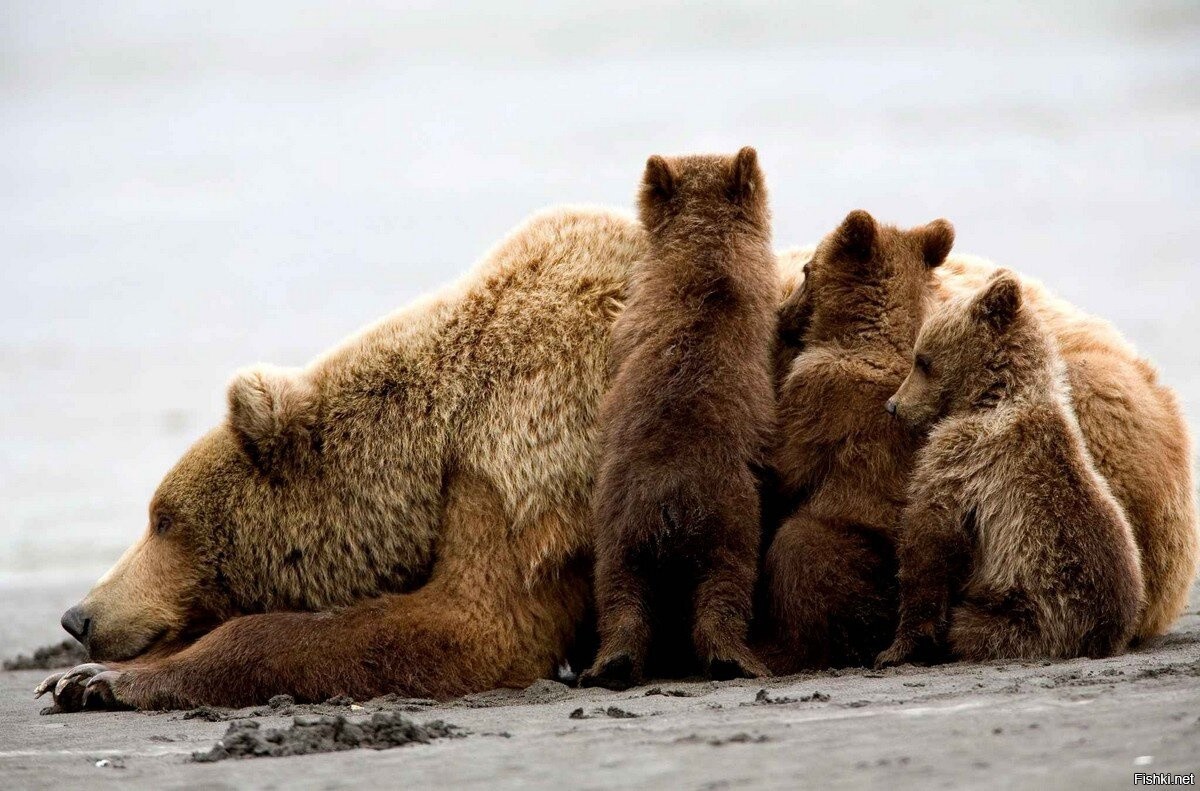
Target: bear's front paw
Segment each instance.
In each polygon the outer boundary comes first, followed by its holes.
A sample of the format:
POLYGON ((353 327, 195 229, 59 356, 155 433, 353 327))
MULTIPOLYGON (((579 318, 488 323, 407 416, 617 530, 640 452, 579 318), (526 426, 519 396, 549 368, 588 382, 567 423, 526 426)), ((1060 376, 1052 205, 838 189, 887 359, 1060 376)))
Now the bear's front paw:
POLYGON ((709 676, 715 680, 721 681, 742 678, 764 678, 772 675, 768 669, 748 648, 742 646, 736 649, 720 652, 709 658, 706 664, 709 676))
POLYGON ((898 635, 891 645, 877 656, 874 663, 875 670, 882 669, 908 663, 916 651, 916 640, 898 635))
POLYGON ((129 671, 115 671, 97 663, 88 663, 48 677, 35 689, 35 697, 40 697, 48 691, 52 692, 53 704, 44 713, 74 712, 84 710, 119 710, 132 707, 120 697, 119 689, 120 683, 129 671))

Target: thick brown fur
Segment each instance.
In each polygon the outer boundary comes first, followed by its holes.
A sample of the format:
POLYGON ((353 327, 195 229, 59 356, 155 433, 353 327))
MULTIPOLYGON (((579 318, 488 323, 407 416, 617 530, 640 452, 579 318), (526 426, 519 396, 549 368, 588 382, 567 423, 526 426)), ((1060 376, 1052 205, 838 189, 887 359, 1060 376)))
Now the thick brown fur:
POLYGON ((766 674, 746 643, 759 550, 759 496, 757 475, 773 423, 772 359, 778 280, 770 244, 770 224, 765 184, 754 150, 746 147, 735 156, 650 157, 639 200, 641 220, 648 233, 649 253, 631 283, 629 303, 614 328, 615 379, 601 406, 601 460, 593 506, 596 535, 596 596, 601 646, 594 666, 581 677, 582 684, 622 688, 642 680, 649 661, 656 672, 687 672, 674 647, 690 644, 704 671, 721 678, 766 674))
POLYGON ((776 673, 869 661, 893 635, 896 606, 894 543, 917 438, 888 418, 883 405, 903 379, 936 269, 946 257, 954 240, 953 228, 943 219, 907 231, 879 224, 867 213, 857 210, 823 241, 805 267, 807 278, 780 310, 781 345, 802 348, 787 370, 780 389, 778 438, 772 461, 778 488, 774 495, 790 513, 776 533, 766 557, 764 587, 766 600, 764 654, 776 673))
MULTIPOLYGON (((1141 357, 1109 322, 1086 314, 1048 291, 1040 282, 1022 276, 1022 301, 1035 311, 1053 337, 1066 367, 1071 400, 1092 459, 1126 513, 1140 550, 1147 597, 1135 638, 1143 640, 1165 633, 1185 608, 1200 556, 1191 435, 1174 391, 1161 381, 1153 364, 1141 357)), ((994 265, 972 256, 954 256, 939 270, 938 301, 979 290, 996 270, 994 265)))
POLYGON ((609 339, 633 265, 644 253, 644 234, 632 219, 615 212, 561 208, 534 218, 510 235, 458 284, 387 317, 301 370, 260 366, 240 374, 229 388, 230 418, 195 444, 166 476, 152 500, 146 534, 84 600, 92 657, 115 665, 82 668, 55 696, 67 709, 80 705, 82 684, 93 678, 89 704, 154 708, 252 704, 284 692, 312 702, 342 693, 361 699, 384 692, 443 698, 504 685, 523 685, 554 673, 584 616, 590 596, 591 541, 588 514, 596 447, 596 410, 606 383, 609 339))
POLYGON ((1002 269, 979 293, 941 306, 923 327, 915 345, 913 368, 888 405, 898 419, 916 431, 934 427, 918 457, 898 544, 901 597, 900 622, 894 642, 877 660, 882 666, 936 653, 944 640, 953 658, 977 661, 1001 659, 1100 657, 1123 651, 1137 629, 1143 598, 1143 582, 1138 549, 1125 514, 1092 462, 1071 405, 1064 370, 1053 340, 1033 310, 1023 308, 1020 281, 1002 269))
MULTIPOLYGON (((1037 314, 1053 338, 1066 368, 1071 401, 1090 455, 1127 515, 1140 551, 1146 595, 1136 639, 1142 640, 1165 633, 1184 609, 1200 558, 1200 546, 1190 433, 1175 393, 1160 380, 1153 364, 1141 357, 1109 322, 1087 314, 1057 296, 1035 279, 1020 275, 1023 303, 1037 314)), ((931 296, 934 306, 979 290, 996 271, 996 265, 975 256, 954 253, 936 270, 931 296)), ((785 291, 781 316, 796 312, 786 306, 803 298, 803 268, 811 257, 805 250, 778 257, 785 291)), ((779 365, 786 369, 801 344, 780 343, 779 365)), ((797 330, 783 325, 782 337, 797 337, 797 330)))
MULTIPOLYGON (((231 418, 191 448, 158 487, 145 533, 85 598, 93 656, 118 668, 93 690, 117 689, 115 698, 97 695, 92 704, 149 707, 259 703, 276 693, 369 695, 378 689, 419 696, 445 696, 528 682, 551 671, 572 639, 589 599, 591 535, 588 513, 598 442, 594 421, 606 386, 610 331, 635 263, 645 254, 644 232, 624 212, 566 208, 539 214, 516 229, 459 282, 378 322, 302 369, 255 368, 231 385, 231 418), (345 647, 340 666, 319 662, 309 640, 345 647), (376 670, 364 664, 376 644, 396 647, 376 670), (159 532, 159 503, 170 516, 159 532), (185 656, 178 651, 207 633, 185 656)), ((1165 632, 1184 604, 1196 562, 1196 521, 1188 433, 1173 395, 1109 324, 1082 313, 1024 277, 1025 296, 1055 336, 1068 369, 1077 416, 1093 457, 1130 517, 1142 551, 1148 594, 1140 635, 1165 632)), ((939 298, 983 285, 994 266, 957 254, 937 270, 939 298)), ((780 253, 782 293, 793 294, 811 250, 780 253)), ((83 683, 102 667, 81 670, 61 693, 67 708, 77 707, 83 683)))

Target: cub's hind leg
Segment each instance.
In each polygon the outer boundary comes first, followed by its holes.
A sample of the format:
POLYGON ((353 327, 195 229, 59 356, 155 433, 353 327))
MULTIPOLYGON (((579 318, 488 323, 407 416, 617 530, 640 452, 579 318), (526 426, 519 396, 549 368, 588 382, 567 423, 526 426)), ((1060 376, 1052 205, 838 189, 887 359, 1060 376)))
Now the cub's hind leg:
POLYGON ((816 518, 803 506, 780 527, 767 554, 764 571, 765 621, 763 629, 763 653, 774 672, 783 674, 825 667, 868 664, 891 638, 897 622, 896 560, 891 545, 882 536, 850 526, 816 518))
POLYGON ((753 480, 748 478, 741 489, 725 506, 714 512, 711 526, 706 526, 702 534, 711 544, 701 570, 694 601, 693 642, 697 656, 711 676, 719 680, 742 677, 764 677, 770 672, 748 647, 747 640, 757 568, 760 528, 758 493, 753 480))
POLYGON ((1062 653, 1049 643, 1040 627, 1037 610, 1027 596, 1017 590, 984 597, 972 596, 951 611, 947 636, 950 651, 954 659, 977 662, 1011 659, 1047 658, 1058 656, 1062 653))
POLYGON ((600 639, 600 647, 593 665, 579 677, 581 686, 598 686, 619 690, 635 685, 641 681, 652 634, 648 582, 630 560, 631 553, 624 546, 601 547, 597 554, 595 570, 596 584, 597 623, 600 639))

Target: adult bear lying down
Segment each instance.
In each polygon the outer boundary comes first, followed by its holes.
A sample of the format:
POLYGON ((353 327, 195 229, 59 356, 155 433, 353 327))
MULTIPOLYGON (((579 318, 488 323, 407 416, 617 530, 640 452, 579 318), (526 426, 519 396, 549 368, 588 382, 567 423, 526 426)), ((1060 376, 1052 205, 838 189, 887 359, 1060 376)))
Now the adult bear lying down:
MULTIPOLYGON (((147 530, 80 604, 63 615, 64 626, 86 642, 96 662, 44 681, 60 708, 242 706, 282 693, 310 702, 345 693, 360 700, 384 693, 443 698, 501 686, 522 686, 551 673, 566 653, 587 610, 590 594, 591 539, 587 518, 594 466, 596 409, 606 384, 609 329, 621 309, 625 281, 644 244, 639 226, 624 213, 567 207, 538 214, 516 229, 459 282, 374 324, 302 369, 256 368, 239 373, 229 388, 229 419, 198 441, 166 476, 151 501, 147 530)), ((1076 390, 1096 402, 1079 411, 1085 434, 1138 453, 1096 455, 1101 470, 1130 478, 1112 482, 1138 534, 1151 599, 1142 636, 1164 631, 1179 612, 1196 565, 1195 516, 1186 430, 1174 399, 1114 330, 1037 290, 1039 303, 1061 320, 1048 322, 1065 347, 1076 390), (1151 463, 1156 471, 1152 486, 1143 486, 1151 463)), ((942 276, 946 289, 969 288, 986 277, 989 263, 951 257, 942 276)), ((781 254, 781 295, 800 283, 804 253, 781 254)))

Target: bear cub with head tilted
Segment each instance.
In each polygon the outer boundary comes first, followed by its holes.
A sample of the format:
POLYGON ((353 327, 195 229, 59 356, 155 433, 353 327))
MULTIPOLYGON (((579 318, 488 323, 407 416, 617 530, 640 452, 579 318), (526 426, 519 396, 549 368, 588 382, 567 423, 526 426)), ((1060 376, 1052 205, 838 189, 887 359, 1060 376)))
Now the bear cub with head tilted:
POLYGON ((631 280, 628 304, 614 327, 612 355, 618 369, 601 406, 602 449, 593 507, 596 536, 596 594, 601 645, 594 666, 581 677, 582 684, 624 689, 647 674, 678 674, 699 667, 716 678, 759 676, 767 672, 746 645, 760 540, 758 471, 773 424, 774 401, 772 372, 778 280, 773 253, 765 182, 753 148, 744 148, 735 156, 650 157, 639 196, 640 218, 647 232, 649 253, 631 280), (678 646, 690 646, 694 651, 677 653, 678 646))
POLYGON ((934 427, 918 456, 898 549, 902 616, 893 644, 878 657, 877 665, 890 665, 948 650, 953 658, 974 661, 1023 658, 1103 657, 1123 650, 1135 632, 1144 596, 1139 554, 1126 516, 1092 462, 1073 410, 1058 350, 1033 309, 1024 306, 1020 283, 1012 273, 1002 269, 976 294, 950 301, 930 317, 918 336, 911 371, 888 405, 888 411, 916 430, 934 427))
POLYGON ((954 227, 942 218, 908 230, 879 223, 866 211, 853 211, 820 244, 805 269, 807 278, 780 310, 781 346, 790 342, 800 350, 782 378, 779 394, 779 428, 771 465, 777 488, 772 497, 786 514, 767 552, 764 570, 764 656, 775 673, 869 662, 888 642, 895 630, 897 602, 894 542, 918 438, 885 415, 883 406, 907 373, 909 357, 935 276, 954 243, 954 227))

